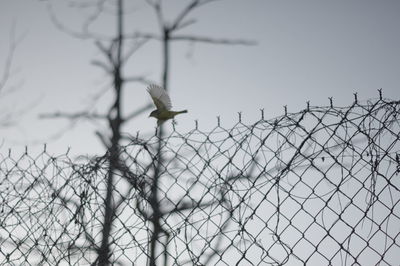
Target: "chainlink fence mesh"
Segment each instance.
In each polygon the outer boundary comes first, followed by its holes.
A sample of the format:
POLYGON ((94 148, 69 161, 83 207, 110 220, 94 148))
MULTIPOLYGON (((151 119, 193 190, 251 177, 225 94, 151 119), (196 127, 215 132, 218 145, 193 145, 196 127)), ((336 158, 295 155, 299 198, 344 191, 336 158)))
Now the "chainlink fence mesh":
POLYGON ((110 251, 109 258, 111 265, 398 265, 400 258, 400 151, 399 102, 380 99, 362 104, 355 102, 350 107, 308 107, 299 113, 289 113, 271 120, 261 119, 251 125, 240 121, 229 129, 219 125, 207 133, 197 128, 184 134, 174 130, 160 139, 155 135, 147 139, 135 138, 119 150, 117 166, 111 167, 108 153, 79 163, 68 155, 53 156, 44 148, 42 153, 33 156, 26 152, 22 155, 2 154, 0 160, 0 265, 96 265, 102 236, 107 185, 106 179, 112 169, 114 176, 112 203, 114 212, 109 242, 110 251))

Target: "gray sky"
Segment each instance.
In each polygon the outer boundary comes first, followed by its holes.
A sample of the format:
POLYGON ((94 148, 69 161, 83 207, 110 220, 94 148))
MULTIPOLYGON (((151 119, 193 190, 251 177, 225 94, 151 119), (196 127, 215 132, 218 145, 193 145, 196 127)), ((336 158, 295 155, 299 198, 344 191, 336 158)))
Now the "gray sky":
MULTIPOLYGON (((200 128, 206 131, 211 130, 216 124, 216 116, 220 115, 223 127, 229 127, 237 121, 237 112, 242 111, 243 122, 252 123, 260 118, 260 109, 264 107, 266 119, 282 115, 284 105, 288 105, 288 112, 296 112, 304 108, 308 100, 314 105, 328 105, 328 97, 333 97, 336 104, 342 106, 350 105, 353 100, 353 93, 358 92, 359 101, 377 97, 377 88, 383 88, 385 98, 400 99, 400 1, 346 0, 325 1, 317 0, 289 0, 283 1, 261 0, 225 0, 209 4, 192 14, 199 21, 185 32, 218 37, 251 39, 259 43, 255 46, 219 46, 204 44, 177 44, 172 47, 171 83, 170 93, 174 109, 188 109, 190 113, 177 117, 179 131, 186 132, 194 127, 194 120, 198 118, 200 128)), ((57 111, 71 112, 81 110, 91 105, 93 95, 104 87, 107 80, 101 70, 90 64, 90 60, 102 58, 91 41, 75 39, 57 29, 51 22, 46 7, 47 1, 17 0, 1 0, 0 5, 0 69, 3 68, 10 39, 10 30, 15 22, 17 36, 24 36, 17 49, 8 85, 19 88, 17 92, 0 100, 2 113, 5 109, 18 110, 29 108, 16 127, 1 130, 2 151, 11 147, 21 151, 24 145, 35 148, 46 142, 56 154, 70 146, 75 153, 87 153, 100 152, 102 148, 93 133, 96 126, 85 122, 66 132, 62 137, 52 140, 47 139, 68 125, 62 120, 37 120, 38 113, 57 111)), ((160 80, 160 45, 154 41, 133 57, 126 70, 127 74, 145 74, 155 80, 160 80)), ((155 16, 142 1, 135 1, 128 7, 132 12, 132 19, 126 22, 128 27, 156 32, 155 16)), ((130 83, 126 88, 125 103, 126 109, 132 110, 150 101, 143 85, 130 83)), ((76 30, 83 16, 75 11, 64 9, 56 0, 56 13, 65 24, 76 30)), ((156 122, 145 114, 125 130, 134 134, 138 131, 145 133, 153 131, 156 122)), ((171 0, 167 10, 172 17, 186 1, 171 0)), ((113 29, 112 20, 103 20, 95 28, 105 32, 113 29)), ((112 96, 106 94, 95 108, 101 112, 101 103, 109 103, 112 96)))

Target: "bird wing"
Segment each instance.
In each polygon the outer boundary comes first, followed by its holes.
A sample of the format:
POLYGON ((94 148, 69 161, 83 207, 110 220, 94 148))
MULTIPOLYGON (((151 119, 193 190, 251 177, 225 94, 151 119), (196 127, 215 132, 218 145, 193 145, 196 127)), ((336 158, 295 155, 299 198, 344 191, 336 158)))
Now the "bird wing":
POLYGON ((170 110, 172 107, 170 98, 168 94, 165 89, 157 85, 153 84, 148 86, 147 90, 152 98, 152 99, 158 110, 170 110))

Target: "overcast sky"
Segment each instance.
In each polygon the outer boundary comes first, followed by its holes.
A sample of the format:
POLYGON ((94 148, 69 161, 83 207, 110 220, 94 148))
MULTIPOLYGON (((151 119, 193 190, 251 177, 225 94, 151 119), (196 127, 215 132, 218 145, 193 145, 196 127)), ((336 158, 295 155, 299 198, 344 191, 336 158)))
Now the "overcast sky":
MULTIPOLYGON (((346 106, 352 104, 354 92, 358 92, 358 99, 365 100, 377 97, 377 88, 383 88, 385 97, 398 100, 400 96, 400 1, 346 0, 325 1, 317 0, 224 0, 207 5, 193 13, 192 17, 198 22, 185 32, 212 37, 239 38, 257 41, 255 46, 218 46, 206 44, 178 44, 172 46, 170 93, 174 109, 188 109, 190 113, 177 117, 179 131, 186 132, 194 127, 194 120, 198 118, 200 128, 209 131, 216 123, 216 116, 221 116, 222 126, 228 127, 234 124, 240 111, 245 122, 252 123, 259 119, 260 109, 264 108, 266 119, 282 115, 284 105, 288 105, 288 112, 296 112, 306 107, 306 101, 310 101, 312 105, 328 105, 328 97, 332 97, 337 105, 346 106)), ((96 125, 84 122, 71 129, 64 120, 38 120, 38 114, 56 111, 72 112, 83 110, 92 104, 93 95, 103 89, 107 80, 101 70, 90 64, 90 60, 102 58, 91 41, 73 38, 56 28, 50 19, 46 1, 22 0, 0 0, 0 69, 2 69, 7 55, 11 29, 15 26, 16 37, 21 36, 13 62, 11 75, 6 88, 16 87, 19 91, 7 96, 0 94, 1 112, 26 110, 13 128, 1 129, 2 152, 9 148, 22 150, 26 144, 33 149, 40 147, 45 141, 55 151, 60 151, 70 146, 75 153, 101 152, 102 148, 93 133, 96 125), (66 131, 60 138, 48 139, 61 131, 66 131)), ((148 78, 160 81, 160 43, 152 42, 134 56, 125 71, 129 74, 146 74, 148 78)), ((132 1, 127 7, 131 15, 126 27, 157 32, 154 14, 143 1, 132 1)), ((126 109, 132 110, 150 101, 143 84, 130 84, 126 87, 125 102, 126 109)), ((58 0, 54 2, 56 15, 69 27, 77 30, 84 16, 75 10, 64 8, 58 0)), ((146 114, 137 119, 126 131, 131 132, 152 132, 156 122, 146 114)), ((172 17, 188 1, 180 0, 170 0, 167 15, 172 17)), ((103 20, 94 28, 100 32, 109 32, 114 29, 113 20, 103 20)), ((106 94, 95 108, 101 112, 103 104, 109 103, 112 96, 106 94)))

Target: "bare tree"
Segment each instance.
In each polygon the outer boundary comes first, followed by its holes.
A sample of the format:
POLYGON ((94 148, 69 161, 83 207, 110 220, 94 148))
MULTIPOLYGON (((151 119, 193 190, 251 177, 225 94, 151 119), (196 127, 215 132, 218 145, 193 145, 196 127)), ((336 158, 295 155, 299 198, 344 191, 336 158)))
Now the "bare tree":
MULTIPOLYGON (((79 8, 91 7, 94 11, 87 19, 80 31, 73 31, 64 26, 53 12, 51 3, 49 3, 50 12, 53 22, 60 29, 78 38, 92 39, 95 45, 103 55, 105 60, 96 60, 92 62, 112 78, 112 87, 114 99, 107 111, 103 114, 86 111, 71 113, 56 112, 42 115, 41 118, 67 118, 72 124, 79 119, 102 120, 107 122, 109 132, 96 131, 96 134, 107 150, 109 165, 106 183, 106 194, 104 200, 104 218, 102 226, 102 238, 101 245, 96 248, 98 255, 95 264, 108 266, 110 253, 110 233, 115 215, 121 202, 115 201, 115 177, 117 173, 132 181, 135 177, 120 155, 120 146, 123 139, 123 127, 130 121, 151 107, 150 103, 126 113, 122 105, 122 96, 127 82, 138 82, 144 84, 148 84, 152 82, 143 76, 124 76, 124 69, 132 54, 136 52, 149 41, 155 40, 160 42, 162 51, 162 61, 161 85, 169 91, 169 84, 171 53, 171 46, 173 42, 185 41, 212 44, 235 45, 253 45, 253 42, 239 39, 235 40, 192 35, 180 34, 181 30, 196 22, 191 16, 193 11, 216 0, 193 0, 186 2, 176 17, 169 21, 165 18, 162 0, 147 0, 146 2, 154 11, 159 27, 159 33, 151 33, 128 29, 124 19, 128 14, 124 12, 124 0, 115 0, 115 35, 110 38, 91 32, 90 27, 102 13, 109 9, 110 2, 103 0, 82 2, 70 2, 79 8), (128 42, 134 44, 128 47, 128 42)), ((163 128, 159 127, 157 134, 159 141, 151 165, 154 169, 153 179, 146 185, 149 189, 149 194, 139 193, 142 201, 149 202, 151 211, 143 209, 138 205, 139 211, 143 216, 143 218, 151 223, 153 230, 150 237, 149 250, 149 265, 156 265, 157 255, 157 244, 161 235, 167 236, 167 241, 163 244, 164 264, 167 265, 168 231, 162 227, 163 216, 167 214, 160 206, 159 189, 161 172, 164 159, 161 152, 162 148, 163 128)), ((136 182, 131 182, 131 187, 127 195, 121 196, 121 200, 127 198, 132 190, 141 190, 143 185, 136 182)), ((195 204, 186 204, 184 208, 188 209, 199 207, 195 204)))
MULTIPOLYGON (((156 15, 159 27, 160 34, 156 35, 138 32, 136 36, 142 36, 160 41, 162 46, 162 86, 169 91, 170 62, 171 46, 172 42, 183 41, 198 42, 212 44, 237 45, 251 45, 255 42, 240 39, 236 40, 219 38, 213 38, 201 36, 180 34, 181 30, 195 23, 194 19, 190 17, 191 13, 200 7, 216 0, 195 0, 191 1, 184 6, 177 16, 170 21, 166 20, 161 0, 147 0, 148 4, 152 7, 156 15)), ((163 130, 161 126, 157 133, 160 140, 158 145, 155 166, 153 182, 151 185, 151 193, 149 201, 152 209, 152 215, 148 215, 153 226, 153 230, 150 245, 150 265, 156 265, 156 245, 159 240, 160 234, 166 234, 166 240, 163 246, 164 250, 164 265, 167 265, 167 248, 169 236, 168 232, 161 226, 162 216, 170 214, 160 209, 159 188, 161 167, 164 163, 164 159, 161 152, 162 146, 161 140, 163 137, 163 130)), ((184 207, 188 209, 200 207, 196 204, 190 204, 184 207)))

